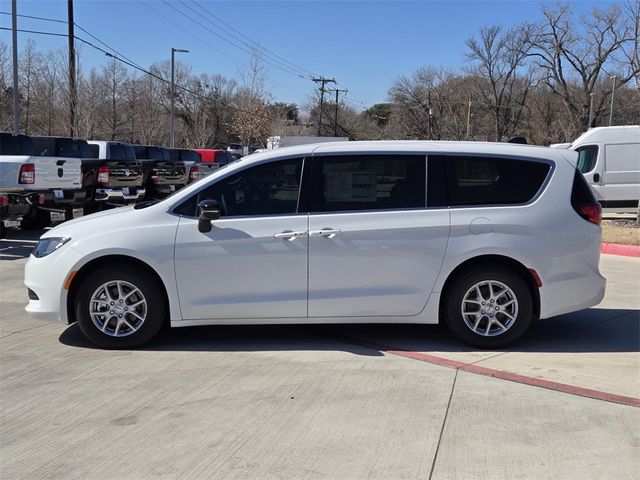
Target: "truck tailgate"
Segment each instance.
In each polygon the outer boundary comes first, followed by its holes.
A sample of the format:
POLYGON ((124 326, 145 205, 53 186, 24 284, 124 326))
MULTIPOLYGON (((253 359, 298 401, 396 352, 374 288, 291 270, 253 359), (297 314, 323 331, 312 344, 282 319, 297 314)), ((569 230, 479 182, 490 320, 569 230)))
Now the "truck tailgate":
POLYGON ((59 189, 81 189, 81 160, 73 158, 61 158, 19 155, 21 156, 1 156, 1 188, 14 191, 39 191, 59 189), (26 165, 30 165, 34 174, 33 183, 19 183, 20 171, 26 165))
POLYGON ((80 159, 74 158, 36 157, 32 157, 35 168, 35 178, 34 189, 40 190, 51 189, 77 189, 81 188, 82 171, 80 159))
POLYGON ((107 161, 106 165, 109 171, 109 180, 107 186, 115 188, 120 187, 142 187, 143 183, 143 175, 142 166, 138 163, 107 161))

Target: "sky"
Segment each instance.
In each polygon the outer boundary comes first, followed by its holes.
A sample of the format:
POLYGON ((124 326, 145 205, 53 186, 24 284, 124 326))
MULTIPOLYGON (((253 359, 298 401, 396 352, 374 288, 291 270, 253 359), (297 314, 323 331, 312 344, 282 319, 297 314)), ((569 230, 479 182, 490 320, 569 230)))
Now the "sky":
MULTIPOLYGON (((189 65, 194 73, 208 73, 237 78, 239 69, 249 61, 250 53, 246 45, 252 40, 294 65, 288 72, 267 63, 268 84, 274 100, 306 104, 316 85, 307 77, 311 74, 336 79, 340 88, 348 89, 347 100, 354 106, 366 107, 386 100, 388 90, 394 80, 426 65, 462 70, 465 65, 465 40, 479 31, 483 25, 500 24, 506 27, 540 18, 540 1, 515 0, 507 1, 270 1, 211 1, 175 0, 134 0, 122 1, 74 0, 75 22, 103 42, 143 67, 169 58, 171 47, 188 49, 189 53, 176 54, 178 59, 189 65), (227 38, 247 51, 226 42, 227 38), (227 29, 234 37, 230 37, 222 29, 227 29), (225 22, 220 23, 211 14, 225 22)), ((67 2, 62 0, 18 0, 18 13, 63 20, 67 17, 67 2)), ((41 50, 66 48, 67 38, 19 33, 19 46, 31 37, 41 50)), ((66 33, 66 24, 19 17, 18 28, 66 33)), ((104 66, 109 59, 102 53, 83 45, 80 62, 87 68, 104 66)), ((588 15, 594 7, 606 5, 606 0, 571 2, 577 15, 588 15)), ((0 14, 2 27, 11 27, 11 17, 0 14)), ((0 3, 1 12, 10 12, 11 2, 4 0, 0 3)), ((11 43, 10 32, 0 31, 3 42, 11 43)), ((77 36, 94 41, 82 31, 76 30, 77 36)))

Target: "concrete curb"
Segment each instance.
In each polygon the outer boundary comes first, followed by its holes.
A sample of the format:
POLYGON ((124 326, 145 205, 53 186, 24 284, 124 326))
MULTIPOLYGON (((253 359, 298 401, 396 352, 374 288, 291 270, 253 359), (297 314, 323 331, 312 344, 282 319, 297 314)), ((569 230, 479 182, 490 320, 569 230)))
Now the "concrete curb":
POLYGON ((606 254, 634 257, 640 257, 640 246, 633 245, 629 245, 610 243, 606 243, 602 242, 601 245, 601 253, 606 254))

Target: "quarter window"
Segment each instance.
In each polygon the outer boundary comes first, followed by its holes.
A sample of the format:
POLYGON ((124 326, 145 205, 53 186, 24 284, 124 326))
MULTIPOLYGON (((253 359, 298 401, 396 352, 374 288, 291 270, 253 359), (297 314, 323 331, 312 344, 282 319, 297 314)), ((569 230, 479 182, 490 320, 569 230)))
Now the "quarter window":
POLYGON ((377 210, 411 208, 425 208, 425 181, 426 155, 350 155, 319 157, 314 158, 312 212, 323 212, 377 210))
POLYGON ((545 180, 551 167, 547 163, 513 159, 481 157, 445 156, 447 175, 449 206, 470 205, 519 204, 528 202, 537 194, 545 180))
POLYGON ((248 216, 293 214, 297 212, 303 162, 302 158, 272 162, 248 168, 218 181, 195 195, 175 209, 176 213, 192 216, 200 214, 196 211, 198 202, 206 199, 218 201, 223 216, 248 216))
POLYGON ((579 155, 578 160, 577 168, 584 174, 590 172, 595 168, 598 152, 598 145, 586 145, 588 146, 583 146, 576 149, 579 155))

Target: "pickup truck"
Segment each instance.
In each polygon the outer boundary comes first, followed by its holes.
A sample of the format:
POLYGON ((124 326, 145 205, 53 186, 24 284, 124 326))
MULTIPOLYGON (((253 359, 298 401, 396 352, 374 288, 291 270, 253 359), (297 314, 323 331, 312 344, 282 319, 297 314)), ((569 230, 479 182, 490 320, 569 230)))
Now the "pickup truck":
POLYGON ((142 164, 137 160, 132 145, 115 141, 100 141, 88 140, 91 156, 102 160, 103 164, 98 169, 94 197, 97 209, 101 210, 107 206, 120 206, 134 203, 143 200, 145 196, 144 176, 142 164))
POLYGON ((188 183, 189 183, 200 179, 212 173, 218 169, 221 165, 211 162, 204 162, 200 153, 196 150, 173 148, 175 149, 169 149, 172 158, 182 160, 188 169, 189 173, 188 183))
POLYGON ((13 135, 9 133, 0 133, 0 192, 6 195, 8 204, 13 206, 13 211, 28 210, 22 215, 21 227, 26 229, 31 228, 41 228, 52 222, 64 221, 70 212, 82 205, 86 194, 81 188, 81 160, 74 158, 61 158, 37 156, 34 145, 30 137, 25 135, 13 135))
POLYGON ((74 218, 85 213, 89 213, 95 210, 95 191, 97 187, 97 180, 100 167, 104 165, 105 161, 92 156, 88 143, 84 140, 65 137, 45 137, 31 136, 37 155, 41 156, 56 157, 77 158, 81 160, 82 170, 82 188, 86 193, 84 206, 81 210, 75 211, 74 218))
POLYGON ((137 160, 142 163, 145 178, 146 198, 149 200, 163 198, 186 185, 188 180, 187 172, 185 162, 179 159, 172 158, 168 149, 162 147, 146 145, 134 145, 133 147, 137 160))

